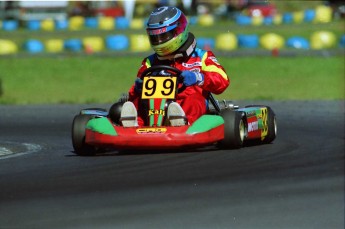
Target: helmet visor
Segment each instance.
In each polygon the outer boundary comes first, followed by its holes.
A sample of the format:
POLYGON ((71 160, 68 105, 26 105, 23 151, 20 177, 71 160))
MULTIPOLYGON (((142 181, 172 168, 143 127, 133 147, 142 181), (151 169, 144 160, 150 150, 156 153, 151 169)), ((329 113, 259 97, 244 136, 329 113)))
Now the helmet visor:
POLYGON ((166 27, 157 29, 147 29, 147 34, 148 34, 151 45, 159 45, 164 43, 170 40, 175 37, 176 33, 176 25, 166 27))

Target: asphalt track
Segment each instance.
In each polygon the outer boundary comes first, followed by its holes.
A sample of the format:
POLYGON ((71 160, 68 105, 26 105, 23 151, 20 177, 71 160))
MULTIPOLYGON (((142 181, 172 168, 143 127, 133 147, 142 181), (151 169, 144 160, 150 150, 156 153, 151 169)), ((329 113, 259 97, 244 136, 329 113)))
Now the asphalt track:
MULTIPOLYGON (((210 148, 192 151, 119 154, 116 150, 102 156, 90 157, 75 156, 71 145, 70 130, 73 117, 79 110, 91 106, 71 105, 0 106, 0 178, 0 228, 65 228, 201 228, 288 229, 337 229, 344 228, 344 101, 287 101, 283 102, 261 101, 254 103, 270 105, 276 113, 278 122, 278 137, 272 144, 247 147, 237 150, 217 150, 210 148)), ((253 103, 249 101, 239 101, 239 106, 253 103)), ((107 104, 99 107, 108 108, 107 104)))

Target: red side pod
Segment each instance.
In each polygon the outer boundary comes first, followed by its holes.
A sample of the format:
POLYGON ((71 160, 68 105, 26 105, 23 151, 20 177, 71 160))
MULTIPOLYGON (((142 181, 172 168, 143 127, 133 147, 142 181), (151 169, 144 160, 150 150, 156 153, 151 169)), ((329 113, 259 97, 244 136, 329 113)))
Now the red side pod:
POLYGON ((257 139, 261 138, 261 129, 259 129, 259 125, 258 120, 256 116, 251 116, 250 118, 249 116, 247 120, 248 124, 248 134, 247 139, 257 139))

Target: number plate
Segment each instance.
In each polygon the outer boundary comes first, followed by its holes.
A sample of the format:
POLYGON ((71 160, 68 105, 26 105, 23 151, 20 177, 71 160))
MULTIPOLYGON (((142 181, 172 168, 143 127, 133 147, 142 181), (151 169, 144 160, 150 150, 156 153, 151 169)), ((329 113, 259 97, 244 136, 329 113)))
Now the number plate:
POLYGON ((165 76, 145 76, 143 80, 142 100, 143 99, 173 99, 175 98, 176 86, 177 77, 165 76))

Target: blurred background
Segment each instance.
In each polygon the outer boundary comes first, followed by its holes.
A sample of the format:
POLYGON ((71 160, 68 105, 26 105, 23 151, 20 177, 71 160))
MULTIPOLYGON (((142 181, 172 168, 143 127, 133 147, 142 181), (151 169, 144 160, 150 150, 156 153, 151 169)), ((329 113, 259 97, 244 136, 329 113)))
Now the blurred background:
POLYGON ((345 1, 321 1, 209 0, 129 0, 127 1, 0 1, 0 104, 88 103, 112 103, 132 85, 143 58, 152 53, 145 29, 145 24, 152 10, 161 5, 177 6, 182 9, 188 18, 191 32, 196 36, 198 47, 208 50, 212 50, 226 70, 231 80, 231 87, 218 98, 241 100, 251 99, 262 100, 329 100, 345 98, 344 86, 345 12, 345 1))
POLYGON ((339 0, 315 1, 216 0, 212 1, 202 0, 133 0, 129 1, 0 1, 0 55, 50 53, 93 53, 97 52, 115 53, 119 51, 140 52, 150 51, 150 46, 145 35, 145 23, 151 11, 158 6, 165 5, 177 6, 189 17, 190 29, 198 37, 198 45, 203 48, 224 51, 232 51, 240 49, 264 49, 269 50, 290 48, 288 49, 316 50, 334 48, 344 48, 345 44, 344 26, 345 8, 345 2, 339 0))

